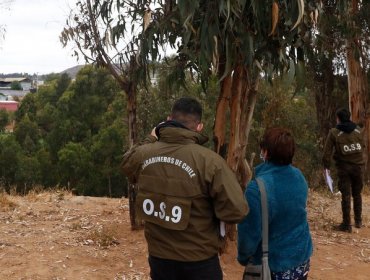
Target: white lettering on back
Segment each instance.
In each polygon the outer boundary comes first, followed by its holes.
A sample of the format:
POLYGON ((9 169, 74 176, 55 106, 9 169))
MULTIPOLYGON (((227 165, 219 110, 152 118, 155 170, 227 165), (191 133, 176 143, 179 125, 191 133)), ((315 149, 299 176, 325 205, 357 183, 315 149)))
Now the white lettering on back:
POLYGON ((196 174, 192 168, 186 163, 181 160, 172 157, 160 156, 156 156, 144 160, 142 166, 142 170, 143 170, 149 166, 155 164, 160 163, 164 163, 174 165, 179 167, 183 170, 188 174, 190 178, 192 178, 196 176, 196 174))

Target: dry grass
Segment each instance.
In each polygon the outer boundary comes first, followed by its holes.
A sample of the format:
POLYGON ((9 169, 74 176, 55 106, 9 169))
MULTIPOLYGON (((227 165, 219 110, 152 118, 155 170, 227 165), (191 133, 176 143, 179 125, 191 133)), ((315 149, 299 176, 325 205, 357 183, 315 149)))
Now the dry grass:
MULTIPOLYGON (((339 192, 332 194, 328 191, 324 189, 320 189, 320 191, 309 191, 308 208, 308 216, 310 227, 316 246, 320 245, 329 246, 337 246, 338 251, 343 250, 343 246, 350 246, 355 249, 352 258, 365 263, 370 263, 370 239, 367 237, 359 237, 360 231, 362 231, 353 227, 353 233, 349 234, 333 230, 333 225, 338 224, 341 219, 341 210, 340 206, 341 200, 341 195, 339 192)), ((363 223, 366 228, 369 223, 369 217, 365 214, 363 217, 363 223)), ((364 189, 364 197, 366 197, 369 192, 367 185, 364 189)))
POLYGON ((37 186, 33 188, 33 189, 29 191, 25 197, 28 201, 32 202, 43 201, 51 202, 56 201, 61 201, 65 200, 66 197, 71 197, 72 193, 69 191, 65 189, 59 189, 55 190, 45 189, 41 186, 37 186))
POLYGON ((149 280, 152 279, 148 276, 145 276, 144 273, 140 272, 127 272, 129 273, 122 272, 124 273, 120 273, 115 276, 114 280, 149 280))
POLYGON ((37 187, 37 186, 30 190, 25 197, 28 201, 32 202, 36 202, 41 200, 41 195, 39 195, 43 192, 43 188, 41 187, 37 187))
POLYGON ((117 228, 113 226, 107 226, 105 227, 101 225, 99 227, 89 232, 86 237, 83 241, 83 244, 88 245, 93 245, 104 248, 108 248, 108 247, 117 245, 120 243, 119 242, 116 237, 118 234, 117 228))
POLYGON ((15 209, 18 205, 10 199, 10 196, 5 193, 0 193, 0 208, 3 210, 11 210, 15 209))
POLYGON ((308 217, 311 229, 318 231, 323 231, 329 233, 332 231, 332 228, 335 223, 333 216, 331 213, 332 209, 333 203, 335 203, 335 199, 340 198, 340 196, 333 195, 326 191, 319 192, 315 191, 310 191, 308 198, 308 210, 310 214, 308 217), (326 197, 329 195, 332 196, 333 199, 328 200, 326 197))

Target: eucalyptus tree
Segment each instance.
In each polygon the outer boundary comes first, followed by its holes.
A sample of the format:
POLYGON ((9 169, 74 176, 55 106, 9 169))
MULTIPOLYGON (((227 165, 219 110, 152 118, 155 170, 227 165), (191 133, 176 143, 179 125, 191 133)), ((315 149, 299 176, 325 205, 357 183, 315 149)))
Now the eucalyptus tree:
POLYGON ((369 71, 370 65, 370 5, 369 1, 363 0, 342 1, 337 2, 338 9, 344 16, 341 22, 346 41, 345 43, 346 49, 348 83, 349 99, 349 105, 351 112, 353 121, 357 122, 364 126, 365 134, 365 139, 367 146, 366 158, 367 180, 369 180, 370 164, 369 165, 370 153, 370 99, 369 88, 366 71, 369 71))
POLYGON ((102 3, 109 12, 115 4, 118 7, 128 7, 126 17, 120 13, 105 12, 100 14, 106 24, 113 30, 111 38, 113 46, 127 34, 125 29, 128 18, 142 23, 142 31, 131 39, 132 45, 137 47, 136 60, 140 68, 148 69, 153 61, 160 60, 169 48, 177 52, 173 59, 176 64, 172 69, 171 78, 176 81, 184 82, 186 76, 185 72, 190 70, 206 89, 209 78, 216 74, 220 83, 214 127, 214 136, 215 150, 220 154, 223 150, 228 164, 237 174, 243 189, 252 174, 245 158, 245 153, 258 91, 258 85, 262 75, 271 81, 275 73, 288 72, 288 76, 303 79, 303 42, 310 39, 310 25, 318 19, 317 1, 303 0, 292 1, 228 0, 213 1, 177 0, 141 0, 135 1, 107 0, 102 3), (313 18, 303 16, 314 12, 313 18))
POLYGON ((344 101, 347 84, 344 76, 345 62, 343 54, 342 36, 338 30, 338 19, 334 2, 330 0, 324 1, 319 7, 324 15, 316 24, 317 31, 312 42, 308 44, 313 44, 313 48, 307 50, 306 55, 308 63, 308 75, 312 76, 311 82, 307 81, 307 85, 313 92, 316 102, 316 113, 318 121, 319 131, 319 142, 322 148, 329 130, 335 123, 335 111, 340 106, 346 106, 344 101), (339 87, 342 91, 338 92, 339 87))
MULTIPOLYGON (((108 69, 118 83, 121 89, 126 93, 127 101, 127 114, 128 136, 129 148, 137 142, 137 96, 137 87, 141 77, 145 79, 145 75, 142 75, 141 69, 137 63, 137 46, 130 38, 134 36, 137 19, 128 17, 129 11, 135 3, 130 1, 126 3, 123 1, 94 1, 86 0, 76 2, 76 10, 72 11, 69 19, 60 37, 61 42, 65 46, 69 43, 74 43, 77 48, 74 55, 78 56, 81 54, 87 63, 95 63, 108 69), (127 30, 127 26, 131 27, 127 30)), ((137 228, 135 208, 136 187, 129 183, 128 190, 130 202, 130 215, 132 228, 137 228)))
POLYGON ((289 77, 303 77, 303 42, 310 39, 310 27, 312 23, 311 19, 303 16, 313 11, 318 11, 316 1, 248 1, 244 0, 228 1, 201 1, 185 0, 173 1, 169 0, 151 1, 135 1, 140 4, 137 10, 133 10, 132 17, 143 17, 143 25, 147 26, 137 38, 137 44, 140 48, 139 65, 147 66, 154 60, 160 59, 164 50, 171 48, 177 51, 174 60, 177 64, 172 70, 172 76, 177 80, 185 79, 185 71, 190 71, 206 88, 209 78, 216 74, 220 82, 220 89, 216 109, 216 115, 214 125, 214 137, 215 151, 219 153, 226 151, 225 156, 229 166, 238 174, 240 185, 244 187, 251 175, 249 167, 245 159, 245 152, 258 90, 258 85, 262 76, 272 81, 274 74, 288 72, 289 77))
MULTIPOLYGON (((370 98, 367 77, 370 67, 370 5, 369 1, 355 0, 348 1, 340 0, 324 0, 322 6, 324 15, 318 25, 318 34, 316 42, 316 49, 317 53, 316 58, 319 57, 320 62, 314 62, 316 66, 326 61, 328 68, 331 66, 332 70, 328 70, 325 80, 325 85, 328 89, 332 86, 330 76, 334 73, 341 75, 347 74, 348 88, 348 105, 352 115, 352 120, 360 125, 364 126, 368 150, 364 151, 369 159, 370 151, 370 98)), ((336 96, 326 104, 337 102, 338 96, 336 96)), ((321 101, 331 96, 331 94, 327 94, 321 101)), ((329 106, 329 111, 332 111, 333 106, 329 106)), ((323 102, 321 102, 321 106, 323 107, 323 102)), ((368 163, 368 169, 370 168, 368 163)))
POLYGON ((369 71, 370 63, 370 5, 369 1, 357 0, 352 0, 350 1, 338 1, 337 6, 340 14, 345 15, 340 22, 345 39, 347 66, 349 96, 349 100, 352 117, 355 121, 359 122, 365 125, 370 125, 370 111, 367 116, 366 112, 369 107, 368 84, 367 82, 366 71, 369 71))
POLYGON ((95 63, 96 65, 106 67, 116 80, 121 88, 126 94, 128 100, 127 104, 129 137, 130 146, 137 142, 136 113, 136 95, 139 71, 137 66, 136 55, 136 46, 127 38, 132 36, 133 29, 126 31, 126 26, 130 25, 134 26, 135 22, 132 18, 127 18, 127 11, 130 5, 113 1, 94 1, 86 0, 76 2, 76 9, 71 11, 70 18, 66 21, 66 25, 60 36, 60 40, 64 46, 71 43, 76 47, 74 55, 78 58, 81 54, 86 63, 95 63))

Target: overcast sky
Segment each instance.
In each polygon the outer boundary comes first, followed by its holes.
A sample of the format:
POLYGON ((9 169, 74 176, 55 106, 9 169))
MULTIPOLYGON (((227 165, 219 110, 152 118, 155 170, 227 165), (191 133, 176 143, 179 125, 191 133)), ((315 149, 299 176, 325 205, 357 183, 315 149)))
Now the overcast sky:
MULTIPOLYGON (((60 72, 68 68, 78 64, 75 57, 71 57, 72 51, 71 46, 63 48, 59 40, 59 36, 65 24, 71 8, 74 8, 77 0, 14 0, 7 9, 0 5, 0 25, 5 25, 6 31, 5 38, 0 40, 0 73, 13 73, 17 72, 33 74, 33 73, 44 74, 55 72, 60 72)), ((10 0, 0 0, 1 4, 10 0)))

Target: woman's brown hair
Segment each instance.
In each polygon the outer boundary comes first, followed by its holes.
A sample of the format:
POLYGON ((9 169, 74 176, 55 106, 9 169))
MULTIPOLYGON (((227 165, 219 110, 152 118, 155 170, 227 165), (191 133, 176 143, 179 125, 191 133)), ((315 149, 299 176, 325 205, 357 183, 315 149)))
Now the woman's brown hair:
POLYGON ((287 165, 291 164, 294 155, 295 149, 295 142, 291 132, 284 128, 268 128, 265 132, 260 143, 261 150, 267 151, 267 156, 266 160, 276 164, 287 165))

